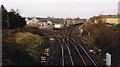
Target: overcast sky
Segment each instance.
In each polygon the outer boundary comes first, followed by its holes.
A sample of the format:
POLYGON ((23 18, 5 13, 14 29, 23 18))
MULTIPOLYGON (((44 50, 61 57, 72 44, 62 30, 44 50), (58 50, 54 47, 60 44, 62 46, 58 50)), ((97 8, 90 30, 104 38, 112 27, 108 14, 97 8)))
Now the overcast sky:
POLYGON ((86 0, 0 0, 1 1, 0 4, 3 4, 7 10, 13 9, 17 10, 15 9, 19 9, 20 12, 22 16, 31 17, 35 16, 44 17, 52 16, 55 17, 70 17, 74 18, 77 17, 84 18, 88 18, 96 15, 103 14, 117 14, 118 12, 118 4, 119 0, 88 0, 90 1, 86 0))

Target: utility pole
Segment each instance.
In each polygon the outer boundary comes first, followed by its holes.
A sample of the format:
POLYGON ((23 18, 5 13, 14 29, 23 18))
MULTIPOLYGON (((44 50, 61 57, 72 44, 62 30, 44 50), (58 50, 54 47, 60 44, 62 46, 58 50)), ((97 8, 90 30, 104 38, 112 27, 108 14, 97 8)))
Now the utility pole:
POLYGON ((9 31, 9 12, 7 12, 7 28, 9 31))
MULTIPOLYGON (((120 24, 120 0, 118 3, 118 24, 120 24)), ((118 42, 117 41, 118 49, 117 48, 118 55, 118 59, 120 55, 119 49, 120 49, 119 39, 120 39, 119 37, 120 35, 118 35, 118 42)), ((118 30, 118 34, 120 33, 118 30)))

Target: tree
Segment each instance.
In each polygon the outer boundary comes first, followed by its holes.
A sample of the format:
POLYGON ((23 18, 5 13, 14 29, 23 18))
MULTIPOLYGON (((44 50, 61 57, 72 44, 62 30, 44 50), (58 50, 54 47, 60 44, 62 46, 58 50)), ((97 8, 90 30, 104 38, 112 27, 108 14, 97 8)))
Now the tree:
POLYGON ((9 24, 11 30, 12 29, 16 29, 14 28, 25 26, 26 24, 25 20, 19 15, 20 14, 16 12, 12 9, 9 13, 10 21, 10 26, 9 24))
POLYGON ((13 9, 10 10, 10 12, 7 12, 7 11, 3 5, 1 5, 2 17, 2 29, 13 29, 27 25, 26 24, 25 19, 20 16, 19 14, 19 10, 16 10, 16 11, 13 9))
POLYGON ((78 17, 76 18, 73 19, 75 20, 80 20, 80 18, 78 17))
POLYGON ((0 9, 1 7, 2 17, 2 29, 6 29, 7 27, 8 18, 7 17, 7 11, 3 5, 1 5, 0 9))
POLYGON ((18 9, 16 9, 16 15, 19 15, 20 14, 20 10, 18 9))

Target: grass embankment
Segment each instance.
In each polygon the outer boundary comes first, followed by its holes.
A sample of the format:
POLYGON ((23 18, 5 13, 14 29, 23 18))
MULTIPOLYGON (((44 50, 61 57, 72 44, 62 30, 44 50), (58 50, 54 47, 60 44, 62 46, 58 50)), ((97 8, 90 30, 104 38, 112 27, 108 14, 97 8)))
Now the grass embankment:
POLYGON ((43 42, 43 38, 41 36, 27 32, 25 33, 16 33, 16 43, 21 44, 21 48, 22 48, 32 57, 36 60, 41 59, 39 58, 40 56, 40 48, 39 43, 42 42, 43 42))
POLYGON ((105 59, 105 55, 107 51, 108 52, 112 55, 112 64, 116 64, 116 62, 114 62, 119 60, 117 59, 120 59, 118 55, 118 54, 120 50, 118 46, 119 46, 119 41, 118 40, 120 37, 119 36, 120 34, 118 33, 120 30, 120 25, 116 25, 110 26, 106 24, 102 23, 94 24, 87 23, 83 24, 83 30, 84 28, 83 37, 85 38, 93 44, 88 46, 90 46, 90 48, 95 49, 96 49, 95 52, 96 50, 96 55, 101 56, 99 57, 104 57, 105 59), (99 53, 99 48, 101 50, 99 53), (98 54, 101 53, 101 55, 98 54))
POLYGON ((41 64, 41 54, 44 50, 44 48, 48 47, 50 45, 46 39, 45 38, 43 33, 38 29, 20 28, 22 29, 11 30, 7 31, 9 30, 4 30, 3 33, 3 47, 2 45, 3 49, 3 65, 30 65, 37 64, 41 64), (41 45, 39 45, 40 43, 41 41, 41 45))

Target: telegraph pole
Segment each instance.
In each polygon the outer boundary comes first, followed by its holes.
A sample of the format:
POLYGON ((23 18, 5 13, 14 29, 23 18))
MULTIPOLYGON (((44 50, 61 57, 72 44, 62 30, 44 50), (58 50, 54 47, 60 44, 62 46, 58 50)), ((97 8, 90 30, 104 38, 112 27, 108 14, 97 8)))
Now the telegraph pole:
MULTIPOLYGON (((119 60, 120 52, 119 51, 120 47, 119 40, 120 38, 119 37, 120 35, 119 34, 120 32, 118 30, 118 42, 117 43, 118 47, 117 52, 118 50, 118 58, 119 60)), ((120 0, 118 3, 118 24, 120 24, 120 0)))
POLYGON ((9 12, 7 12, 7 28, 9 31, 9 12))

